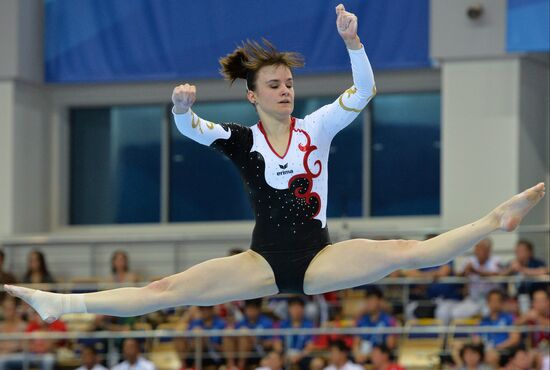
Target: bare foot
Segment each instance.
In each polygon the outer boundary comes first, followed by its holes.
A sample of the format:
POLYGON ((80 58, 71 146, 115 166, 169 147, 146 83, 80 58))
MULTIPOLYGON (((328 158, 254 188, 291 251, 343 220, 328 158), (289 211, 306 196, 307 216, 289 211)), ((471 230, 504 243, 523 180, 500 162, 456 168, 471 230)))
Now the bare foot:
POLYGON ((517 228, 517 227, 525 216, 545 195, 545 184, 541 182, 534 186, 514 196, 500 205, 491 212, 490 216, 495 219, 499 229, 506 231, 512 231, 517 228))
POLYGON ((49 323, 56 321, 60 314, 52 313, 56 311, 55 307, 58 299, 48 299, 47 294, 52 294, 24 287, 4 284, 4 289, 11 295, 21 299, 31 306, 32 308, 36 310, 43 320, 49 323))

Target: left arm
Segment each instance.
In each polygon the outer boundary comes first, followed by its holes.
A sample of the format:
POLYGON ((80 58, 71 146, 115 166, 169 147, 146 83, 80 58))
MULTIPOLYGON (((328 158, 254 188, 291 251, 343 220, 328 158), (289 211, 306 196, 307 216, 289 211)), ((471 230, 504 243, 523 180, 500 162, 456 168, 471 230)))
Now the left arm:
POLYGON ((325 133, 332 137, 352 122, 366 106, 376 93, 376 89, 375 85, 373 72, 364 48, 357 34, 357 17, 353 14, 345 11, 344 6, 341 4, 336 7, 337 19, 336 23, 338 31, 343 40, 346 45, 350 58, 351 65, 354 84, 341 95, 332 103, 324 106, 306 117, 307 119, 312 120, 314 125, 318 125, 323 129, 325 133))

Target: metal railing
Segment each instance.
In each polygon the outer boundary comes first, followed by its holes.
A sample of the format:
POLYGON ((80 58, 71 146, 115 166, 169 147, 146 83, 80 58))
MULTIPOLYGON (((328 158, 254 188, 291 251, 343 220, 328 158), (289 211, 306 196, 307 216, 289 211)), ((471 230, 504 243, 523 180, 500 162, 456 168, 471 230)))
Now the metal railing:
MULTIPOLYGON (((0 341, 21 341, 23 345, 23 350, 25 354, 29 352, 30 340, 44 339, 57 340, 80 339, 103 339, 108 341, 108 355, 116 350, 115 341, 128 338, 146 339, 163 338, 182 338, 194 339, 195 347, 194 356, 197 370, 202 370, 203 353, 202 348, 202 339, 212 337, 274 336, 283 337, 286 348, 290 348, 291 337, 297 335, 362 335, 367 334, 384 335, 400 335, 404 336, 416 334, 428 334, 452 336, 459 334, 505 333, 516 332, 524 333, 543 332, 550 332, 550 326, 500 326, 496 327, 480 326, 408 326, 367 328, 363 327, 349 328, 334 328, 322 327, 318 328, 288 329, 234 329, 194 331, 182 330, 144 330, 113 332, 106 331, 88 332, 81 332, 77 331, 69 332, 11 333, 0 333, 0 341)), ((23 355, 23 370, 29 370, 29 359, 23 355)), ((108 363, 109 368, 117 363, 108 363)), ((113 356, 108 356, 108 359, 113 359, 113 356)))

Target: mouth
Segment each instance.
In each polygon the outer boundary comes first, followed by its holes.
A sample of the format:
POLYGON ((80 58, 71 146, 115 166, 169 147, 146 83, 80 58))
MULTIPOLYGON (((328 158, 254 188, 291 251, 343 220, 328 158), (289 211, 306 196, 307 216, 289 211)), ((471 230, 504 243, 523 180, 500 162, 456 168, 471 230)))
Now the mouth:
POLYGON ((282 100, 284 101, 280 101, 279 104, 288 104, 292 103, 288 100, 282 100))

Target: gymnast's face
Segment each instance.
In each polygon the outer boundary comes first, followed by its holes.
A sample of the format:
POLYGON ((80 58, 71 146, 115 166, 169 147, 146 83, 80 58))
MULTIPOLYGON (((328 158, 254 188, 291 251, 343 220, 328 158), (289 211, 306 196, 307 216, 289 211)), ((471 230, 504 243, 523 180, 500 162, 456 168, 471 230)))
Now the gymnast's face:
POLYGON ((294 98, 293 79, 291 71, 286 65, 271 65, 260 68, 256 76, 255 91, 249 91, 247 97, 251 103, 255 104, 259 114, 261 112, 280 119, 284 119, 290 116, 294 108, 294 98))

